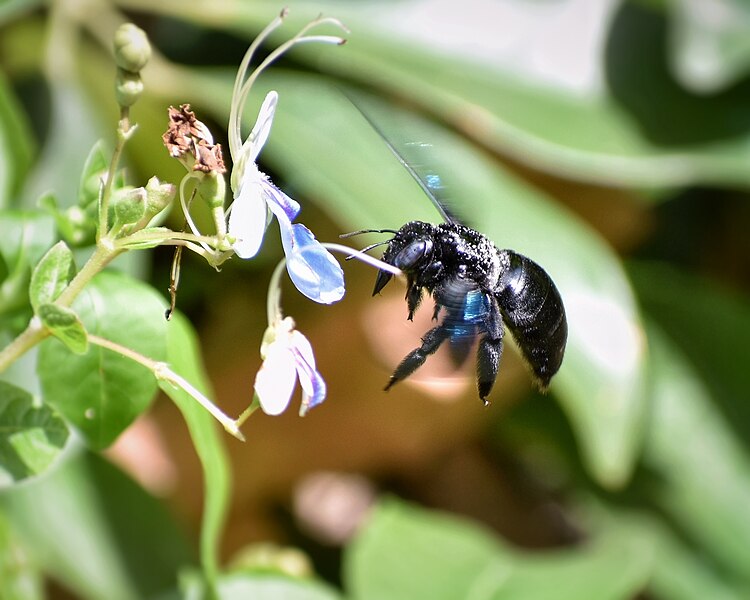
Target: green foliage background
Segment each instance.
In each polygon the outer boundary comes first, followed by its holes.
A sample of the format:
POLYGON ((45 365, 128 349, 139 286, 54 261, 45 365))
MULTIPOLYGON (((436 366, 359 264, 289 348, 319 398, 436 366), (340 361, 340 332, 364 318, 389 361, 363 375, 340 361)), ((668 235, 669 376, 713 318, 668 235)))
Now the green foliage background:
MULTIPOLYGON (((97 455, 149 408, 157 386, 134 364, 103 367, 106 353, 77 355, 53 338, 1 376, 0 398, 0 598, 54 598, 60 587, 82 598, 137 598, 200 594, 199 566, 225 598, 636 598, 744 598, 750 595, 750 377, 746 347, 750 337, 748 203, 750 176, 750 10, 742 0, 726 0, 708 17, 687 0, 607 1, 598 21, 572 0, 554 2, 558 10, 584 11, 568 33, 571 43, 600 27, 596 55, 587 57, 601 78, 583 92, 512 68, 491 40, 503 33, 501 4, 400 2, 289 2, 290 16, 273 41, 281 41, 320 12, 340 18, 352 30, 345 47, 300 47, 260 78, 247 110, 249 128, 266 89, 278 89, 281 103, 260 166, 304 206, 300 217, 323 241, 360 228, 397 228, 409 220, 439 218, 426 198, 343 94, 354 95, 406 139, 429 142, 459 214, 502 247, 513 248, 543 265, 559 286, 569 315, 570 337, 565 362, 546 397, 537 396, 508 348, 491 410, 481 409, 472 385, 457 386, 450 403, 436 401, 424 385, 405 382, 384 396, 380 387, 401 355, 385 324, 405 318, 405 309, 375 312, 388 299, 369 300, 373 274, 359 265, 347 266, 347 298, 332 308, 316 307, 285 290, 285 308, 311 340, 330 391, 326 403, 306 418, 253 416, 244 429, 248 444, 224 439, 201 408, 165 385, 184 418, 163 398, 144 417, 159 430, 162 451, 178 474, 172 487, 140 485, 138 464, 125 475, 121 454, 97 455), (308 475, 324 470, 367 476, 383 497, 340 553, 311 531, 294 501, 308 475), (318 576, 292 579, 276 564, 225 568, 238 549, 261 540, 297 546, 306 551, 318 576), (452 47, 417 18, 474 23, 452 47), (117 374, 96 392, 75 395, 75 384, 97 369, 117 374)), ((28 293, 32 270, 57 239, 55 224, 38 199, 51 190, 61 208, 73 206, 86 191, 81 174, 94 142, 112 139, 117 112, 112 93, 111 35, 123 19, 147 29, 157 53, 143 74, 147 93, 132 112, 140 130, 127 148, 127 178, 140 186, 151 174, 177 183, 182 174, 161 145, 167 105, 188 102, 223 143, 234 71, 249 42, 281 9, 275 2, 102 0, 87 2, 7 0, 0 5, 0 338, 10 342, 31 316, 28 293)), ((97 279, 77 308, 88 331, 141 343, 144 354, 163 360, 207 391, 212 381, 217 401, 232 415, 248 406, 264 322, 267 279, 281 252, 272 228, 260 257, 248 264, 230 264, 218 275, 198 261, 186 260, 179 303, 200 334, 181 316, 165 325, 160 291, 167 287, 170 252, 140 253, 97 279)), ((539 3, 526 0, 513 9, 543 27, 539 3)), ((406 349, 423 333, 404 326, 406 349)), ((531 56, 536 47, 516 42, 516 51, 531 56)), ((84 242, 75 252, 79 266, 88 251, 84 242)))

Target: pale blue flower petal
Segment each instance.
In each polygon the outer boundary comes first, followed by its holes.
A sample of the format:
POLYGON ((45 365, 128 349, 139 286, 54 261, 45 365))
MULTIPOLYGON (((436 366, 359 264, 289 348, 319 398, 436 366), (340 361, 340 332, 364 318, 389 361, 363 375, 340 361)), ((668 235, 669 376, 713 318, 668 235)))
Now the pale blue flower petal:
POLYGON ((234 238, 233 249, 239 257, 244 259, 251 258, 259 251, 268 222, 268 206, 265 199, 264 190, 266 183, 264 176, 260 173, 254 163, 248 162, 246 166, 238 192, 232 205, 228 226, 228 234, 234 238))
POLYGON ((319 243, 309 229, 301 224, 292 224, 280 206, 273 204, 268 205, 279 221, 282 241, 287 261, 287 271, 295 286, 303 295, 318 303, 329 304, 339 301, 345 293, 343 270, 330 252, 319 243))
POLYGON ((295 357, 298 377, 303 391, 303 395, 300 413, 302 416, 310 409, 322 403, 325 399, 327 388, 324 380, 316 368, 314 356, 311 345, 304 335, 295 330, 292 333, 291 350, 295 357))
POLYGON ((330 304, 341 300, 345 292, 344 277, 341 267, 328 250, 319 243, 308 228, 301 224, 293 224, 290 231, 291 247, 291 252, 287 251, 287 269, 290 277, 299 291, 309 298, 319 303, 330 304))

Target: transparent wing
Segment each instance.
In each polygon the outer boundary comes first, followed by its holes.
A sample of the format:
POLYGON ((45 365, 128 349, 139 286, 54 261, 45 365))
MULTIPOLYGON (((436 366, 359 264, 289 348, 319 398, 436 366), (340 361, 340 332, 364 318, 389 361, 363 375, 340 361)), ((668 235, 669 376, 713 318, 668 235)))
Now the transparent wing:
POLYGON ((432 145, 426 142, 412 141, 402 141, 397 143, 391 140, 398 136, 388 136, 381 127, 362 106, 359 102, 344 91, 344 94, 381 138, 393 154, 422 189, 437 209, 446 222, 461 222, 448 207, 448 192, 440 176, 430 165, 429 157, 432 145))

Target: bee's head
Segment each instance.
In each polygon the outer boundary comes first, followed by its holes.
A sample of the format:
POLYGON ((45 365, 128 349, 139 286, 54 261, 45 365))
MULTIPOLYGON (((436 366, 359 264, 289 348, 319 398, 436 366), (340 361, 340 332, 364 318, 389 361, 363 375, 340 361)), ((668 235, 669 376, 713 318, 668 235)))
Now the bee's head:
MULTIPOLYGON (((413 221, 403 226, 390 241, 386 250, 381 260, 402 270, 408 275, 412 275, 431 260, 433 249, 433 232, 434 226, 428 223, 417 221, 413 221)), ((392 274, 381 270, 378 274, 372 295, 379 293, 392 278, 392 274)))
MULTIPOLYGON (((378 246, 389 244, 382 257, 383 261, 400 269, 408 275, 412 274, 428 263, 432 255, 434 243, 434 225, 419 221, 412 221, 401 227, 398 231, 390 229, 373 229, 361 230, 341 235, 340 237, 345 238, 364 233, 390 233, 395 234, 393 238, 375 243, 363 248, 361 252, 366 252, 378 246)), ((379 293, 392 278, 392 274, 386 271, 380 270, 376 280, 373 295, 379 293)))

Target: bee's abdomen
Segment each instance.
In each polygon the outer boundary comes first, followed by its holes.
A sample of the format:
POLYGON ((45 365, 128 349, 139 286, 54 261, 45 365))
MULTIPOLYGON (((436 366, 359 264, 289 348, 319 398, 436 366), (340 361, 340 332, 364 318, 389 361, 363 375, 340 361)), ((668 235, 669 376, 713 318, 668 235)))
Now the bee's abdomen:
POLYGON ((524 256, 508 250, 504 250, 499 252, 504 267, 495 290, 496 296, 505 321, 523 354, 543 388, 547 387, 551 378, 558 370, 562 362, 567 338, 567 324, 564 308, 560 294, 549 275, 537 264, 524 256))

